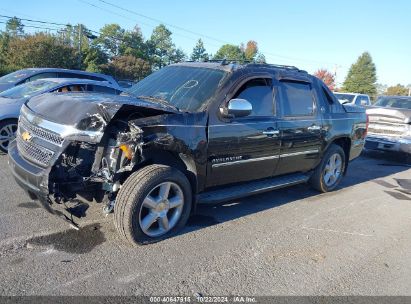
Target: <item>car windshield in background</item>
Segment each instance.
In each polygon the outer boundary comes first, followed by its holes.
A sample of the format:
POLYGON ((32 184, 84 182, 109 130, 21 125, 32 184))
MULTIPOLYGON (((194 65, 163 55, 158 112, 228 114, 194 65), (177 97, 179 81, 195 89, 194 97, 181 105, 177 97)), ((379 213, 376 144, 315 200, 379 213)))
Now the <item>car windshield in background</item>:
POLYGON ((0 83, 16 83, 28 77, 33 73, 29 71, 21 70, 23 71, 17 71, 6 75, 2 77, 0 77, 0 83))
POLYGON ((411 97, 407 98, 401 97, 381 97, 383 98, 379 98, 375 104, 375 106, 391 108, 411 109, 411 97))
POLYGON ((39 93, 45 91, 54 87, 58 84, 57 83, 52 81, 46 80, 39 80, 37 81, 29 82, 12 88, 1 93, 0 92, 0 97, 10 98, 12 99, 27 98, 33 96, 37 93, 39 93))
POLYGON ((170 66, 160 70, 147 77, 124 92, 142 99, 146 98, 155 101, 167 103, 183 111, 194 112, 200 110, 203 104, 212 97, 227 73, 221 70, 204 68, 177 66, 170 66))
POLYGON ((334 93, 334 94, 337 98, 341 104, 348 103, 352 103, 355 97, 355 95, 348 94, 334 93))

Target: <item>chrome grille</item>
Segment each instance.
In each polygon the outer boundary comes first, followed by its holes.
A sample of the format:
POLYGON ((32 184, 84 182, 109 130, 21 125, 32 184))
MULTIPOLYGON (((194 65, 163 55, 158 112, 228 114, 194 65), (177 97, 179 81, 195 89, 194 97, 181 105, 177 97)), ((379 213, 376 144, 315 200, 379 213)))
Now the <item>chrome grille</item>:
POLYGON ((371 134, 391 135, 398 136, 403 136, 406 131, 406 125, 404 124, 390 123, 371 123, 369 124, 368 133, 371 134))
POLYGON ((38 145, 32 142, 24 141, 21 137, 20 132, 16 139, 17 143, 17 147, 22 156, 30 161, 31 161, 42 166, 47 166, 50 162, 54 154, 54 152, 48 149, 38 145))
POLYGON ((62 138, 57 134, 52 132, 36 126, 30 123, 23 117, 21 117, 19 122, 19 126, 21 126, 24 130, 29 131, 31 135, 35 136, 54 144, 61 146, 63 143, 63 138, 62 138))

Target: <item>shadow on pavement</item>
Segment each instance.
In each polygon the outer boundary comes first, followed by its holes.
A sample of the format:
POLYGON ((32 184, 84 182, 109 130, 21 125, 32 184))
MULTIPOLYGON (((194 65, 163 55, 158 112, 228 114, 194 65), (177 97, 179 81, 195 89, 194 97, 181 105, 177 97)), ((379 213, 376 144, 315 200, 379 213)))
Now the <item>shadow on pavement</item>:
MULTIPOLYGON (((229 202, 221 205, 209 206, 198 206, 196 215, 191 217, 186 228, 180 233, 183 234, 220 223, 232 220, 255 213, 280 206, 294 201, 316 196, 320 193, 312 189, 306 184, 302 184, 265 193, 229 202), (195 221, 200 218, 200 222, 195 221)), ((392 184, 378 179, 411 169, 392 155, 379 153, 375 154, 366 153, 350 163, 347 174, 344 178, 339 186, 336 190, 340 190, 346 188, 372 180, 378 180, 377 183, 382 184, 389 190, 398 187, 398 183, 392 184)), ((395 196, 399 198, 399 193, 395 196)), ((406 198, 401 196, 402 200, 406 198)))

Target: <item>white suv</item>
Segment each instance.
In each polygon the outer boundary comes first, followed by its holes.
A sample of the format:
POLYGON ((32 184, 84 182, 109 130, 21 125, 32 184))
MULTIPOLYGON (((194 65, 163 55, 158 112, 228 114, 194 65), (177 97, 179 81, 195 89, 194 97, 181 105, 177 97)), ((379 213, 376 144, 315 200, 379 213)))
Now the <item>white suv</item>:
POLYGON ((369 106, 371 105, 370 98, 369 96, 365 94, 351 93, 344 93, 334 92, 334 94, 337 98, 341 104, 349 104, 363 106, 369 106))

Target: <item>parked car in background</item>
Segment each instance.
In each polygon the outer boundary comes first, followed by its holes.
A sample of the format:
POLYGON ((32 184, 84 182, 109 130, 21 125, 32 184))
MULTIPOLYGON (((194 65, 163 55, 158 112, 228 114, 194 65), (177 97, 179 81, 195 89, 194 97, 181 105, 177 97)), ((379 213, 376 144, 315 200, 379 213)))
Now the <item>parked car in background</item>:
POLYGON ((373 106, 366 109, 369 119, 369 128, 365 147, 366 149, 377 150, 401 152, 411 154, 411 97, 391 96, 380 96, 374 106, 373 106))
POLYGON ((54 68, 29 68, 27 69, 22 69, 6 75, 0 78, 0 92, 4 91, 15 86, 28 82, 40 79, 49 78, 67 78, 88 79, 98 81, 106 81, 114 85, 119 85, 114 78, 108 75, 77 70, 73 70, 54 68))
POLYGON ((42 79, 29 82, 7 90, 0 93, 0 152, 7 153, 9 143, 15 138, 15 133, 17 130, 18 119, 21 106, 32 97, 48 92, 95 92, 120 95, 121 90, 117 85, 113 85, 107 82, 96 81, 85 79, 73 79, 52 78, 48 79, 42 79))
POLYGON ((337 98, 341 104, 349 104, 361 106, 367 106, 371 105, 370 97, 369 96, 365 94, 351 93, 344 93, 334 92, 334 94, 337 98))
POLYGON ((137 83, 137 81, 135 81, 128 79, 123 79, 121 80, 117 80, 119 86, 123 88, 129 88, 133 86, 133 85, 137 83))

